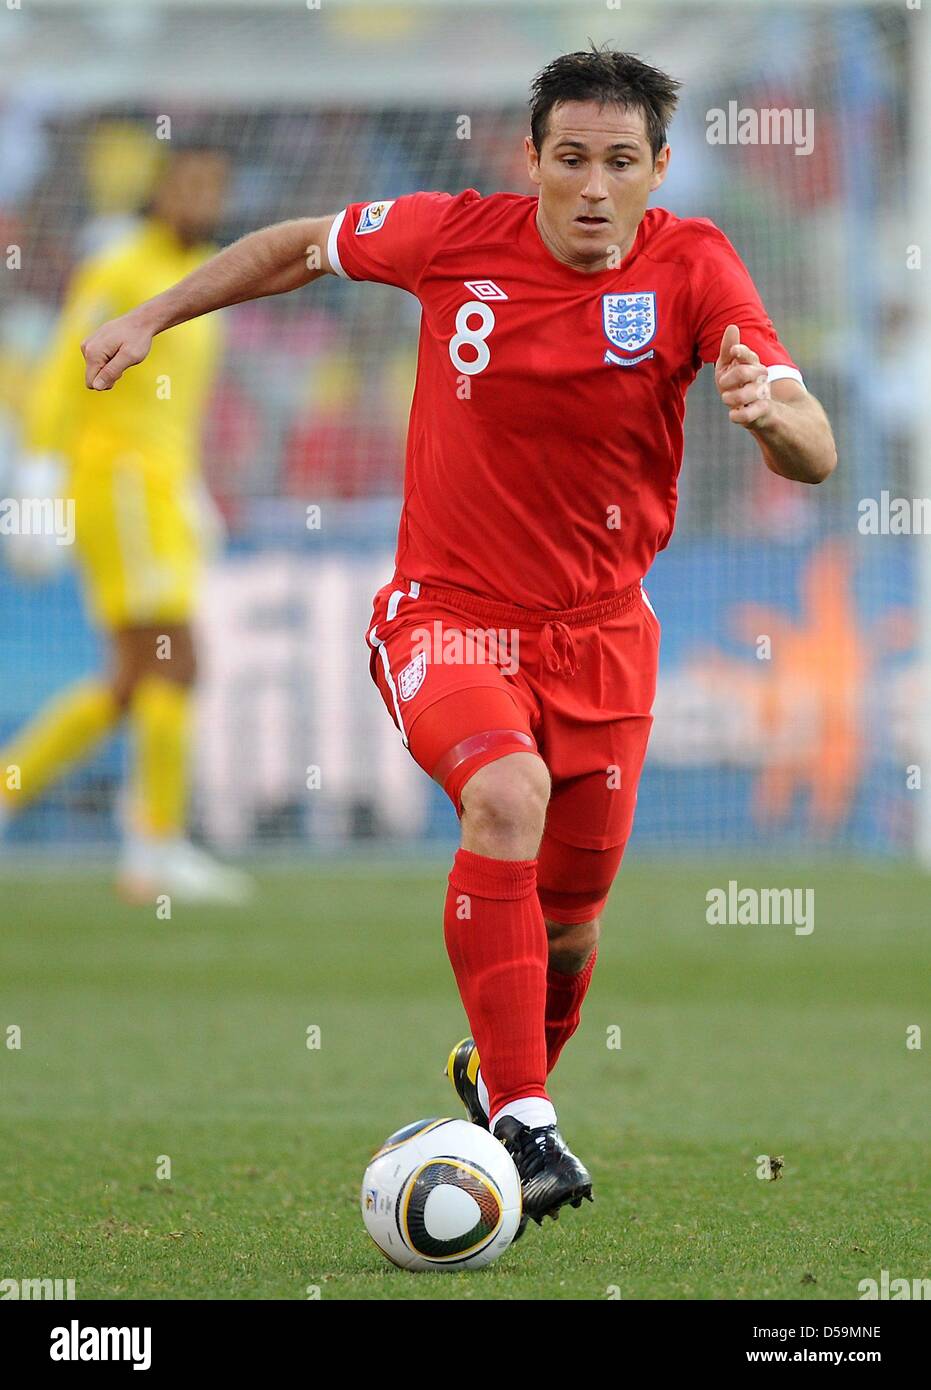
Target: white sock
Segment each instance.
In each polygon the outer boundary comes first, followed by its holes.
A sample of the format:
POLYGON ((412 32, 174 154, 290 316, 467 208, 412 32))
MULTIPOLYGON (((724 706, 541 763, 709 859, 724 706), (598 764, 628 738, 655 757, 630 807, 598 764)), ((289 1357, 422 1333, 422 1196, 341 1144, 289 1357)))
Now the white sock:
POLYGON ((492 1134, 499 1119, 504 1115, 510 1115, 529 1128, 534 1128, 557 1123, 556 1111, 550 1101, 539 1097, 531 1097, 518 1099, 501 1108, 494 1116, 490 1126, 492 1134))
POLYGON ((489 1114, 490 1104, 489 1095, 481 1071, 480 1066, 477 1073, 476 1082, 479 1102, 487 1119, 489 1114))

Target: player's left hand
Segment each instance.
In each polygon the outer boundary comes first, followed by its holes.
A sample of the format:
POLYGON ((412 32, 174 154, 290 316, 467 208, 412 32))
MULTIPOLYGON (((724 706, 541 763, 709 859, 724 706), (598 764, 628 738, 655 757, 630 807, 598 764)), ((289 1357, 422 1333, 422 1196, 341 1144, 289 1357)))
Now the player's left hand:
POLYGON ((773 406, 767 367, 761 363, 758 355, 748 346, 741 343, 739 326, 731 324, 727 326, 722 337, 718 360, 715 365, 715 383, 723 401, 729 408, 729 420, 751 430, 763 427, 772 415, 773 406))

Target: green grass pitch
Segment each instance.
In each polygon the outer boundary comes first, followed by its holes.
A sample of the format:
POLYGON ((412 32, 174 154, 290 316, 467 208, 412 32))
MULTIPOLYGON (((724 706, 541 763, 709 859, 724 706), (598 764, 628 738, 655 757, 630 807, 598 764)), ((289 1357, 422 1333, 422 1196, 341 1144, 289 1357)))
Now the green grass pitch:
POLYGON ((422 1116, 459 1113, 442 1072, 448 1049, 467 1029, 443 949, 441 921, 446 865, 400 868, 357 863, 264 874, 256 906, 240 911, 176 909, 170 921, 116 903, 103 877, 5 878, 0 886, 0 1278, 74 1278, 78 1298, 385 1299, 856 1299, 862 1278, 929 1276, 929 1195, 927 1147, 931 1125, 928 879, 900 865, 876 873, 852 865, 782 868, 640 861, 623 871, 608 910, 600 961, 581 1027, 551 1083, 564 1134, 593 1172, 597 1202, 529 1233, 486 1272, 411 1275, 389 1266, 364 1234, 356 1196, 368 1155, 391 1130, 422 1116), (815 889, 815 930, 808 938, 785 927, 707 926, 704 893, 733 876, 743 885, 796 884, 815 889), (756 1176, 761 1153, 784 1157, 780 1181, 756 1176), (925 1050, 906 1047, 907 1029, 924 1028, 925 1050), (171 1159, 171 1180, 156 1176, 161 1154, 171 1159), (312 1027, 320 1029, 320 1048, 306 1046, 312 1027))

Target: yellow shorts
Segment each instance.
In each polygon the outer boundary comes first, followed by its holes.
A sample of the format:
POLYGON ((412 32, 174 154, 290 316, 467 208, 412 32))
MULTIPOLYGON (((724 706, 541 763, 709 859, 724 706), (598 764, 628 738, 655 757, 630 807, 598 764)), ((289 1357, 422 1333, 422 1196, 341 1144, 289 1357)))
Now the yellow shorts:
POLYGON ((92 618, 108 628, 187 623, 192 617, 202 564, 197 505, 193 487, 130 460, 103 467, 75 469, 69 491, 75 502, 76 548, 92 618))

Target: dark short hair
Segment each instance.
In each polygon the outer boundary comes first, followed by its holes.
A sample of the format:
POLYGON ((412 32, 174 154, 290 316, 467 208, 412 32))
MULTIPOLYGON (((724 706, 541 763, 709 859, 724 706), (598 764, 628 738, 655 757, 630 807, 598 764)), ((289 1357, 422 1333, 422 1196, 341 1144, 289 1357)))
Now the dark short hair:
POLYGON ((676 109, 680 83, 663 72, 643 62, 635 55, 592 46, 590 49, 559 56, 539 72, 531 84, 531 134, 536 151, 540 152, 548 130, 549 115, 555 106, 568 101, 595 101, 602 105, 613 104, 642 111, 654 160, 666 143, 666 128, 676 109))

